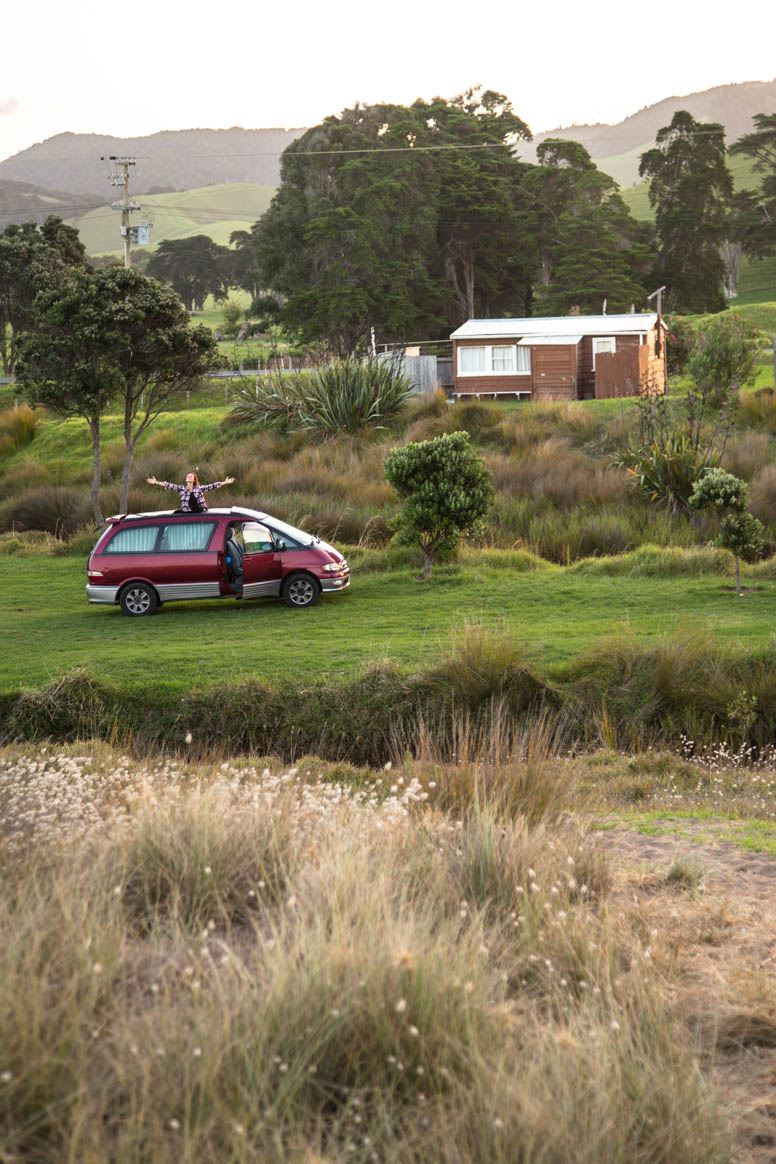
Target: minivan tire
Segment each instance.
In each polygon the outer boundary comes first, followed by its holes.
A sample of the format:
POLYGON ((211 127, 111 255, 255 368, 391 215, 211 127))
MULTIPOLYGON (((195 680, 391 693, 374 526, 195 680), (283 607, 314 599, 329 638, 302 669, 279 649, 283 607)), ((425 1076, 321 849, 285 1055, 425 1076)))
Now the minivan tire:
POLYGON ((153 614, 158 605, 158 597, 153 587, 145 583, 137 582, 128 584, 121 592, 119 598, 119 604, 124 614, 135 617, 153 614))
POLYGON ((321 590, 320 585, 316 579, 309 574, 300 572, 291 575, 284 581, 281 590, 282 598, 289 607, 296 609, 314 606, 318 601, 321 590))

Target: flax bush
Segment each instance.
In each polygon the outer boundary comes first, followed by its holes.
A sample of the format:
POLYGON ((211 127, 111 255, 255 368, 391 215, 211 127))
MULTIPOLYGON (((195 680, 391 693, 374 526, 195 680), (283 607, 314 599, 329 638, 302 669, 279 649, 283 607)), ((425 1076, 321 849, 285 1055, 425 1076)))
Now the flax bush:
POLYGON ((321 365, 309 372, 286 376, 280 374, 267 378, 260 385, 241 387, 238 400, 229 416, 236 423, 252 423, 288 431, 300 431, 331 437, 343 433, 359 433, 369 429, 383 428, 398 415, 412 392, 412 385, 394 362, 371 359, 363 360, 353 356, 321 365))

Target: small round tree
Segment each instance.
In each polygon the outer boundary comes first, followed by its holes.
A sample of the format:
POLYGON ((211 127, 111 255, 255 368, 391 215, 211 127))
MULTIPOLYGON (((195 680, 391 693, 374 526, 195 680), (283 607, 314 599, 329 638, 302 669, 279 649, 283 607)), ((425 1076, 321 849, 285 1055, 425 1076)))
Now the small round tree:
POLYGON ((753 382, 757 371, 756 361, 758 349, 757 330, 745 317, 732 313, 712 317, 698 329, 693 346, 685 365, 686 371, 695 382, 696 390, 709 404, 718 407, 731 403, 736 393, 745 385, 753 382))
POLYGON ((763 551, 763 527, 761 522, 747 511, 748 497, 748 487, 744 481, 720 469, 708 469, 696 481, 689 503, 695 509, 713 509, 722 519, 717 544, 733 553, 735 562, 737 594, 741 595, 740 568, 740 558, 751 559, 763 551))
POLYGON ((482 458, 472 448, 469 432, 460 431, 425 441, 410 443, 391 452, 385 462, 385 475, 403 503, 400 519, 400 535, 403 540, 420 546, 424 555, 423 581, 428 579, 437 556, 441 550, 454 548, 461 537, 474 533, 492 503, 493 491, 489 473, 482 458))

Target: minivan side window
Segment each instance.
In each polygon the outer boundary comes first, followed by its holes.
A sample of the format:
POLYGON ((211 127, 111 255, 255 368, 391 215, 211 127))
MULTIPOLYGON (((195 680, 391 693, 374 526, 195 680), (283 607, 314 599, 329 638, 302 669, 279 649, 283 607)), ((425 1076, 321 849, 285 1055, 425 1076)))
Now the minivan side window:
POLYGON ((162 553, 203 551, 207 549, 216 526, 216 522, 198 520, 194 522, 179 522, 164 525, 158 552, 162 553))
POLYGON ((284 547, 289 550, 295 550, 304 548, 300 542, 293 538, 287 533, 274 529, 268 525, 267 527, 274 537, 276 543, 283 543, 284 547))
POLYGON ((109 541, 103 552, 107 554, 129 554, 153 552, 156 542, 160 527, 159 525, 147 525, 149 526, 126 527, 119 530, 109 541))
POLYGON ((245 553, 249 554, 271 552, 275 549, 272 534, 267 526, 254 522, 244 522, 242 526, 242 538, 245 553))

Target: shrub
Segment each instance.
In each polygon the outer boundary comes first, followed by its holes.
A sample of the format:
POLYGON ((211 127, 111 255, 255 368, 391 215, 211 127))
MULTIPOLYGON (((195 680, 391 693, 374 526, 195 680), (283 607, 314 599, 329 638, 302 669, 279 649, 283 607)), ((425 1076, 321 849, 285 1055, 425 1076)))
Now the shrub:
POLYGON ((763 550, 762 523, 746 510, 748 499, 748 488, 745 482, 719 469, 705 470, 696 483, 690 502, 695 509, 708 508, 723 516, 717 543, 732 552, 735 560, 737 593, 741 594, 740 575, 740 558, 751 559, 759 555, 763 550))
POLYGON ((745 510, 748 502, 748 488, 742 480, 721 469, 707 469, 698 478, 694 486, 690 499, 691 506, 696 509, 709 508, 721 513, 730 511, 741 512, 745 510))
POLYGON ((697 334, 697 330, 694 324, 687 318, 669 315, 664 317, 667 330, 665 339, 668 371, 670 375, 680 375, 684 373, 688 361, 693 351, 697 334))
POLYGON ((492 503, 493 490, 489 474, 482 459, 472 450, 469 433, 459 432, 440 437, 434 440, 409 444, 390 453, 385 462, 385 475, 403 502, 400 524, 401 536, 408 542, 420 545, 424 555, 424 579, 428 578, 438 553, 456 546, 462 536, 476 532, 483 517, 492 503))
POLYGON ((711 318, 700 327, 691 353, 686 363, 686 371, 695 382, 698 392, 716 408, 731 401, 740 388, 753 381, 757 372, 758 330, 743 315, 726 313, 711 318))
POLYGON ((60 538, 72 533, 88 521, 91 513, 91 505, 88 495, 82 490, 61 486, 36 489, 15 499, 6 514, 3 524, 5 529, 44 530, 60 538))

